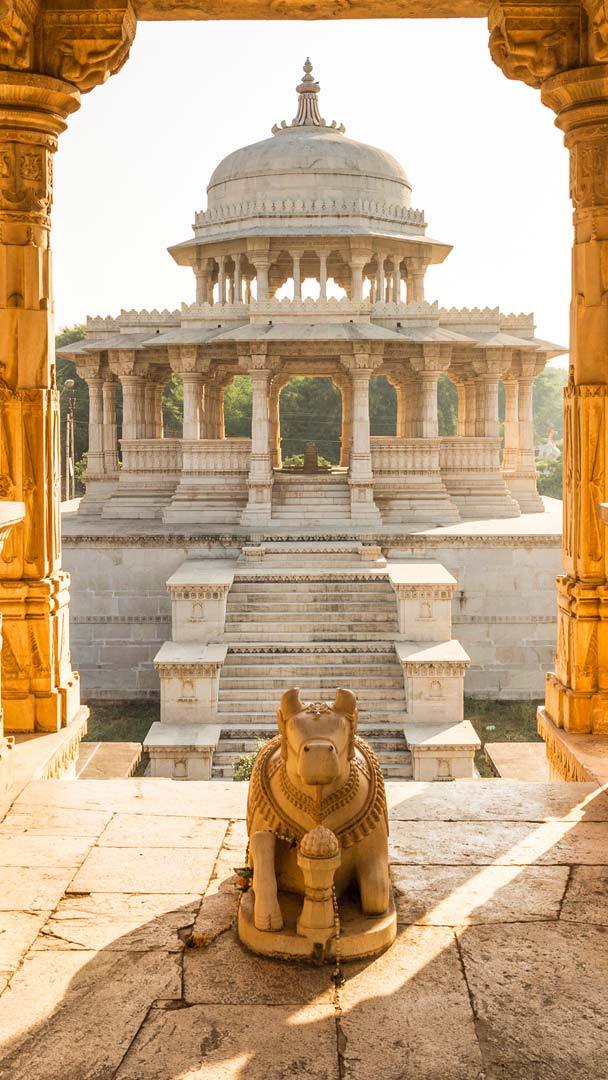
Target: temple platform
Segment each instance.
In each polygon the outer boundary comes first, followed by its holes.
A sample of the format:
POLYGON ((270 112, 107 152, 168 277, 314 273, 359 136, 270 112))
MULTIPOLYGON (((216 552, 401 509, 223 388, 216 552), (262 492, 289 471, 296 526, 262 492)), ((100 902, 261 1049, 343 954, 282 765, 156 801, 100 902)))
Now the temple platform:
POLYGON ((335 544, 338 563, 342 559, 338 547, 359 542, 379 548, 384 559, 440 563, 456 582, 451 605, 453 636, 459 640, 472 660, 465 677, 465 695, 487 699, 542 699, 546 671, 552 668, 556 636, 555 576, 561 571, 561 501, 545 499, 545 513, 529 513, 516 518, 479 520, 434 528, 403 529, 386 525, 374 531, 302 535, 287 531, 279 534, 208 525, 170 526, 157 522, 85 518, 72 511, 63 514, 63 556, 65 568, 71 573, 71 636, 73 653, 89 700, 158 699, 159 683, 152 660, 170 635, 172 603, 166 585, 187 559, 217 560, 220 569, 237 560, 244 548, 282 544, 285 572, 294 574, 302 569, 302 546, 310 540, 335 544))
POLYGON ((0 907, 0 1075, 3 1080, 165 1080, 189 1077, 210 1080, 273 1080, 296 1075, 304 1080, 383 1079, 511 1080, 515 1077, 581 1080, 605 1075, 605 1004, 608 988, 608 798, 595 784, 488 781, 387 784, 392 866, 398 918, 398 940, 381 958, 343 965, 345 983, 334 993, 330 969, 254 957, 238 943, 234 927, 238 898, 233 871, 244 859, 246 784, 216 782, 180 784, 165 780, 129 779, 114 781, 40 781, 28 785, 0 827, 0 863, 3 885, 0 907))

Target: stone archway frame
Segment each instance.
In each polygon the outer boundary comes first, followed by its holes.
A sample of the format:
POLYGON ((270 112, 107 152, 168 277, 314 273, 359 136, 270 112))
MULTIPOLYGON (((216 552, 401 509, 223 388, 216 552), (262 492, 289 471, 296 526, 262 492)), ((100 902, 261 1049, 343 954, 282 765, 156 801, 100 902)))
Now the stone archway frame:
POLYGON ((68 722, 77 707, 77 679, 71 670, 67 629, 67 576, 60 571, 58 409, 52 339, 52 296, 49 257, 52 157, 69 115, 79 107, 79 94, 98 86, 125 64, 138 19, 214 19, 488 17, 491 57, 507 76, 540 90, 542 102, 554 111, 570 154, 574 226, 571 378, 565 395, 564 574, 558 582, 559 620, 556 671, 547 678, 547 717, 555 726, 578 732, 608 731, 608 574, 605 534, 598 515, 598 504, 608 498, 608 303, 608 15, 604 0, 530 4, 465 0, 180 0, 140 0, 135 9, 127 0, 113 0, 113 7, 95 1, 87 7, 42 5, 35 0, 6 0, 0 20, 0 222, 5 287, 0 299, 0 338, 6 359, 0 378, 8 434, 0 451, 0 479, 3 498, 23 500, 27 516, 16 534, 13 560, 0 562, 0 609, 5 618, 4 702, 7 726, 17 730, 54 729, 68 722))

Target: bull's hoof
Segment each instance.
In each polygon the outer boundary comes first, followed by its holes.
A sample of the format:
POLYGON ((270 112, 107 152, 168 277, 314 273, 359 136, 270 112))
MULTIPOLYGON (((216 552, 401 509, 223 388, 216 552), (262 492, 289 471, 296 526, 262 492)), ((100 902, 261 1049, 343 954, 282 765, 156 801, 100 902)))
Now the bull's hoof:
POLYGON ((254 913, 254 922, 256 929, 263 931, 280 931, 283 927, 283 919, 280 907, 277 900, 266 903, 256 898, 254 913))

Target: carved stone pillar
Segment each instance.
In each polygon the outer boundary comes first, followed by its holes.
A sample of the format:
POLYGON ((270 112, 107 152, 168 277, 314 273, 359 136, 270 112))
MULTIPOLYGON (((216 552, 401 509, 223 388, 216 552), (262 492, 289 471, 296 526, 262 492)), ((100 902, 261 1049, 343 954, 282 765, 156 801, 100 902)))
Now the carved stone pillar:
POLYGON ((461 379, 454 380, 457 394, 457 436, 462 437, 465 435, 466 427, 466 393, 465 386, 461 379))
POLYGON ((333 381, 341 393, 341 422, 340 453, 339 466, 348 469, 350 462, 350 454, 352 442, 353 418, 353 407, 352 384, 351 377, 346 376, 334 376, 333 381))
POLYGON ((516 470, 518 461, 519 435, 519 414, 518 379, 510 373, 503 381, 505 400, 504 445, 502 468, 505 473, 516 470))
POLYGON ((201 403, 202 397, 203 375, 197 372, 184 372, 182 376, 183 382, 183 400, 184 404, 183 419, 183 439, 192 441, 199 440, 201 436, 201 403))
MULTIPOLYGON (((494 5, 490 13, 490 47, 493 58, 507 76, 541 88, 541 99, 555 114, 570 154, 570 192, 574 209, 574 234, 570 339, 571 374, 564 396, 564 476, 563 575, 558 580, 558 619, 556 669, 547 676, 546 715, 558 727, 585 733, 608 733, 608 572, 607 531, 599 520, 598 505, 608 499, 608 307, 605 300, 608 289, 608 18, 605 4, 599 0, 585 0, 583 13, 577 4, 546 9, 535 7, 523 11, 515 5, 494 5), (522 14, 527 34, 521 34, 522 14)), ((525 401, 530 388, 519 385, 525 401)))
POLYGON ((476 433, 478 437, 493 438, 498 439, 500 434, 499 413, 499 384, 505 370, 509 367, 511 356, 509 350, 488 348, 480 352, 480 358, 473 361, 473 367, 477 376, 476 417, 476 433))
POLYGON ((256 272, 257 290, 257 301, 265 301, 269 299, 269 281, 268 277, 270 262, 268 250, 250 250, 247 255, 255 267, 256 272))
POLYGON ((233 286, 233 303, 242 303, 242 280, 241 257, 239 254, 233 255, 234 263, 233 286))
POLYGON ((447 370, 449 366, 449 350, 444 346, 428 346, 424 345, 422 357, 412 358, 410 362, 413 369, 418 372, 418 380, 416 436, 424 438, 438 438, 438 414, 437 389, 439 374, 447 370))
POLYGON ((464 435, 468 437, 475 436, 477 432, 476 416, 477 404, 477 383, 474 376, 470 376, 465 379, 464 385, 465 403, 465 414, 464 435))
POLYGON ((352 384, 352 437, 350 459, 349 480, 351 499, 351 518, 354 523, 374 525, 381 524, 381 517, 373 498, 373 479, 370 434, 369 395, 369 384, 372 374, 382 363, 383 356, 363 348, 354 347, 353 355, 340 357, 343 366, 350 371, 352 384))
POLYGON ((301 301, 302 297, 301 278, 301 252, 294 252, 292 257, 293 259, 293 277, 294 297, 294 301, 301 301))
MULTIPOLYGON (((56 730, 75 717, 79 707, 79 678, 71 671, 68 622, 68 575, 61 573, 59 404, 55 376, 50 248, 51 160, 68 115, 79 107, 77 88, 56 79, 4 70, 0 72, 0 300, 0 393, 3 427, 0 449, 0 491, 2 498, 25 503, 25 518, 9 539, 0 558, 0 611, 4 620, 3 697, 6 728, 13 731, 56 730)), ((19 22, 10 29, 33 49, 26 26, 19 22)), ((5 52, 15 40, 0 36, 0 63, 7 63, 5 52)))
POLYGON ((50 248, 50 216, 52 197, 52 158, 69 115, 79 107, 79 92, 92 89, 124 64, 135 29, 134 11, 120 0, 107 12, 90 8, 75 9, 9 0, 0 10, 0 308, 0 396, 2 400, 3 439, 0 448, 0 493, 4 499, 25 502, 25 519, 10 537, 0 558, 0 612, 4 618, 3 699, 6 727, 14 731, 55 730, 75 718, 79 710, 79 677, 71 670, 68 618, 68 575, 61 572, 60 525, 59 411, 55 377, 53 311, 50 248))
POLYGON ((273 467, 280 469, 282 465, 281 432, 280 421, 280 395, 281 391, 288 381, 285 377, 276 376, 272 381, 269 400, 270 432, 270 442, 272 457, 273 467))
POLYGON ((164 382, 157 380, 153 383, 152 420, 151 438, 158 439, 164 438, 163 398, 164 382))
POLYGON ((266 354, 266 350, 262 347, 259 351, 240 357, 239 363, 250 375, 252 382, 252 434, 250 467, 248 481, 248 502, 241 519, 242 525, 270 524, 272 512, 272 488, 273 478, 270 433, 269 391, 271 378, 276 365, 266 354))
POLYGON ((89 396, 88 447, 87 464, 87 478, 94 479, 103 477, 105 473, 105 462, 103 442, 103 396, 104 376, 98 373, 87 377, 89 396))
POLYGON ((320 261, 319 278, 320 293, 319 298, 324 301, 327 297, 327 255, 325 252, 321 252, 319 257, 320 261))
POLYGON ((423 303, 425 299, 424 284, 424 280, 427 267, 426 260, 419 258, 406 258, 407 277, 406 279, 407 295, 406 293, 407 303, 423 303))
POLYGON ((376 287, 376 302, 385 302, 386 284, 386 279, 384 265, 384 255, 379 252, 377 256, 376 287))
POLYGON ((103 401, 103 436, 104 470, 107 475, 114 476, 118 473, 118 454, 116 408, 116 380, 105 377, 102 393, 103 401))
POLYGON ((351 258, 351 298, 353 302, 361 302, 363 298, 363 269, 367 261, 367 257, 353 255, 351 258))

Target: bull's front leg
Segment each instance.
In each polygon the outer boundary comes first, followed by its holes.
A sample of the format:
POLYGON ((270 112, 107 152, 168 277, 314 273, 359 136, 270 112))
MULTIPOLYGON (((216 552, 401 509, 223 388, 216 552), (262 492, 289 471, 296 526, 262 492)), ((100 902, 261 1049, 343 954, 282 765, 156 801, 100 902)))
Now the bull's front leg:
POLYGON ((360 895, 362 914, 367 915, 379 915, 387 911, 389 905, 390 887, 387 846, 386 842, 375 845, 366 845, 357 861, 355 869, 360 895))
POLYGON ((250 858, 253 866, 254 920, 256 929, 264 931, 277 931, 283 929, 283 919, 278 901, 275 862, 275 853, 276 839, 273 833, 265 831, 253 833, 250 839, 250 858))

